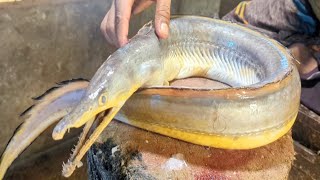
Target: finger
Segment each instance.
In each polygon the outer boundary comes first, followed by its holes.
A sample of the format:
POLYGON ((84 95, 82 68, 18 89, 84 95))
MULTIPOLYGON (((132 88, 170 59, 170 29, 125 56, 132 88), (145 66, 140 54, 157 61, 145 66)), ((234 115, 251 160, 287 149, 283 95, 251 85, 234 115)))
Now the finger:
POLYGON ((134 15, 138 14, 149 7, 151 5, 155 2, 151 0, 137 0, 139 1, 135 1, 132 8, 132 14, 134 15))
POLYGON ((108 20, 106 31, 107 36, 110 40, 110 43, 116 46, 117 47, 119 47, 116 34, 115 25, 115 14, 116 10, 115 6, 115 2, 114 0, 112 7, 113 5, 113 7, 110 12, 108 18, 107 22, 108 20))
POLYGON ((119 46, 123 46, 124 45, 128 42, 128 38, 129 24, 131 13, 133 2, 135 0, 116 0, 115 3, 115 26, 116 34, 119 46))
POLYGON ((107 29, 107 25, 109 13, 108 12, 101 23, 100 28, 100 29, 102 33, 106 40, 110 43, 112 43, 110 38, 108 37, 106 29, 107 29))
POLYGON ((100 29, 106 40, 111 44, 115 45, 118 43, 114 40, 116 39, 115 36, 114 24, 115 20, 114 19, 115 9, 114 2, 113 2, 109 10, 103 20, 100 26, 100 29))
POLYGON ((155 24, 156 32, 159 37, 163 39, 167 38, 169 34, 169 30, 170 14, 170 10, 171 0, 158 0, 157 3, 156 7, 155 24))
POLYGON ((106 34, 106 28, 107 20, 109 15, 109 11, 111 10, 109 10, 104 17, 100 25, 100 29, 103 35, 105 36, 106 34))

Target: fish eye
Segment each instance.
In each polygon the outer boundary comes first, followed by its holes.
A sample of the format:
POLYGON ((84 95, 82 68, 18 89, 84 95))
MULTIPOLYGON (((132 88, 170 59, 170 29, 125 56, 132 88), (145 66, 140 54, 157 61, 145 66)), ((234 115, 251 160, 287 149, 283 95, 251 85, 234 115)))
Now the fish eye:
POLYGON ((100 96, 99 100, 99 104, 102 105, 106 104, 107 100, 107 96, 104 94, 100 96))

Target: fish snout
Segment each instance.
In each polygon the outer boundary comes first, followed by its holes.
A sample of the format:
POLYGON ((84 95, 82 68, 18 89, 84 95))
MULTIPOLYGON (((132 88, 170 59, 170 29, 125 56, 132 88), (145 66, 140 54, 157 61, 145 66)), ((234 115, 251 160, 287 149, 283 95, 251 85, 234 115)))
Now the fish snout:
POLYGON ((65 120, 66 119, 64 119, 60 121, 55 127, 52 134, 52 138, 55 140, 61 140, 64 136, 64 135, 67 131, 69 128, 65 120))

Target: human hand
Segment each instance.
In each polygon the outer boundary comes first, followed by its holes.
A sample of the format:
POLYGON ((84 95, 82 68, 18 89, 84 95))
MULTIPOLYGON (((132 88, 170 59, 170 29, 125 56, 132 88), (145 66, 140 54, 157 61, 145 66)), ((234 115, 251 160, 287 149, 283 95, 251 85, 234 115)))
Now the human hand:
POLYGON ((110 9, 107 13, 102 22, 100 27, 103 34, 108 42, 118 47, 124 46, 128 41, 129 24, 131 15, 135 15, 141 12, 150 6, 151 4, 156 3, 155 24, 155 29, 158 37, 164 39, 168 37, 169 32, 170 10, 171 0, 114 0, 110 9))

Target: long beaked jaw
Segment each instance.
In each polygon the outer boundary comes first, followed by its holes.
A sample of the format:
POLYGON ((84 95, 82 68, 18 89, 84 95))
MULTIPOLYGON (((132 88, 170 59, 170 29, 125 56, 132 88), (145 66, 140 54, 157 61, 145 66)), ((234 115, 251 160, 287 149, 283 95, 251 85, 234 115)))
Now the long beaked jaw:
POLYGON ((78 109, 84 110, 81 104, 79 104, 71 113, 63 118, 55 127, 53 131, 52 136, 54 140, 59 140, 63 138, 66 132, 67 132, 72 128, 78 128, 85 124, 91 119, 92 119, 97 115, 102 112, 109 108, 107 107, 109 106, 105 106, 93 108, 86 108, 89 110, 82 112, 84 113, 80 113, 78 109))
POLYGON ((103 130, 104 130, 114 117, 124 104, 122 103, 120 104, 119 104, 115 107, 111 108, 104 112, 99 113, 95 118, 94 122, 92 122, 93 118, 87 122, 82 135, 80 138, 79 142, 77 145, 75 150, 68 161, 63 164, 62 176, 67 177, 71 176, 75 169, 78 167, 78 168, 82 166, 82 164, 81 160, 86 153, 99 136, 103 130))
POLYGON ((82 162, 81 161, 76 159, 80 155, 78 154, 82 152, 83 147, 88 140, 91 134, 91 133, 98 125, 102 120, 106 114, 104 113, 106 112, 101 112, 103 113, 99 113, 95 118, 96 119, 92 119, 87 122, 79 138, 79 140, 77 144, 74 149, 73 149, 69 159, 68 159, 67 163, 63 163, 62 175, 65 177, 70 177, 75 170, 76 168, 80 168, 82 166, 82 162))

